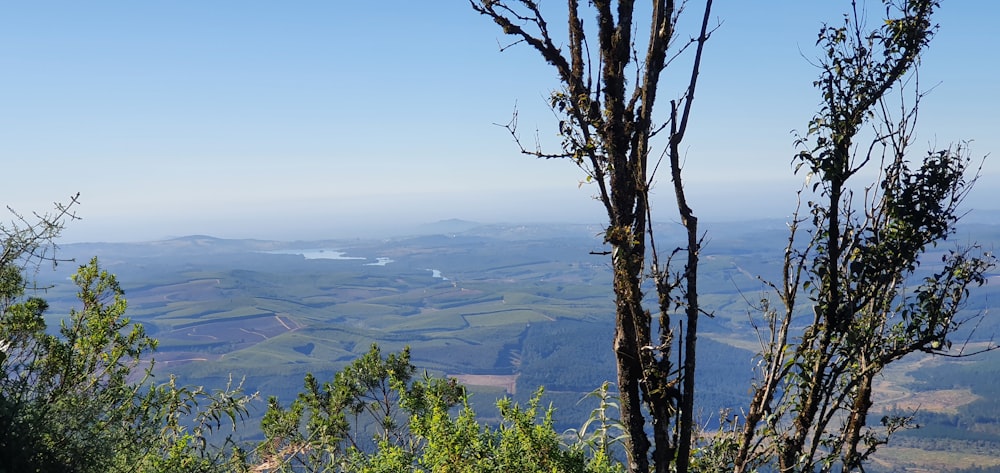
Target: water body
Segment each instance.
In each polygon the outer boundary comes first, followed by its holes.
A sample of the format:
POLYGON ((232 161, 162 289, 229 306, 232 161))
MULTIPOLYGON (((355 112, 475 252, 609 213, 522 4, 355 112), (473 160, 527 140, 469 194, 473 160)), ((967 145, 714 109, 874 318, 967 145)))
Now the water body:
POLYGON ((300 255, 307 259, 319 259, 342 260, 366 260, 366 257, 358 257, 346 256, 346 253, 341 251, 330 249, 286 249, 284 250, 276 250, 268 251, 265 253, 274 254, 281 254, 300 255))
POLYGON ((378 257, 374 263, 367 263, 366 266, 385 266, 390 263, 394 262, 394 260, 390 258, 384 257, 378 257))
MULTIPOLYGON (((366 257, 346 256, 346 252, 325 248, 319 249, 291 249, 266 251, 266 253, 273 254, 282 254, 299 255, 308 260, 322 259, 333 260, 366 260, 370 259, 366 257)), ((377 257, 374 262, 364 264, 367 266, 385 266, 396 261, 387 257, 377 257)))

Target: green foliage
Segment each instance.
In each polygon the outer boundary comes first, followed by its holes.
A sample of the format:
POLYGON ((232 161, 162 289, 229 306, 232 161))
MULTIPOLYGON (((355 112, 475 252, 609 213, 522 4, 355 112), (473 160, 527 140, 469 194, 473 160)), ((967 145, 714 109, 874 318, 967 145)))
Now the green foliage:
POLYGON ((567 2, 567 38, 552 37, 540 1, 470 0, 471 8, 493 21, 505 34, 535 50, 558 74, 560 86, 550 97, 550 106, 557 117, 562 150, 525 149, 518 136, 516 112, 507 127, 524 154, 544 158, 566 158, 585 172, 585 182, 597 184, 597 200, 602 203, 608 217, 604 227, 604 243, 609 246, 615 297, 615 354, 622 421, 628 432, 624 442, 631 472, 686 470, 695 422, 693 416, 698 318, 705 311, 700 307, 698 285, 702 236, 695 213, 688 204, 682 173, 682 145, 691 113, 704 48, 713 30, 709 28, 712 0, 706 1, 697 34, 685 41, 676 36, 689 5, 665 0, 646 2, 567 2), (653 234, 650 190, 661 161, 649 161, 658 146, 666 148, 659 154, 672 182, 678 216, 687 236, 663 262, 653 234), (687 84, 659 117, 653 114, 662 78, 687 56, 691 66, 670 82, 687 84), (645 307, 644 291, 655 289, 656 312, 645 307))
POLYGON ((287 409, 272 397, 262 425, 267 440, 250 453, 232 439, 256 395, 243 395, 241 383, 217 390, 179 385, 176 376, 161 384, 152 383, 152 353, 158 342, 125 315, 127 304, 118 281, 93 259, 73 276, 81 308, 72 309, 55 334, 46 329, 47 301, 27 296, 23 266, 14 262, 39 261, 32 255, 0 267, 0 365, 3 369, 0 394, 0 471, 201 472, 251 471, 360 471, 377 472, 454 469, 455 465, 435 467, 433 454, 443 446, 471 445, 481 458, 476 464, 491 471, 618 471, 602 451, 592 451, 593 460, 585 460, 585 446, 567 447, 553 428, 551 407, 539 422, 537 395, 525 409, 507 399, 499 405, 503 421, 496 429, 479 425, 458 382, 424 375, 417 379, 408 349, 383 357, 377 346, 335 375, 332 382, 321 383, 313 376, 306 376, 305 389, 287 409), (455 432, 454 436, 425 437, 419 429, 455 432), (466 408, 456 419, 450 416, 451 407, 461 404, 466 408))
MULTIPOLYGON (((975 247, 931 253, 954 232, 960 204, 976 179, 965 146, 934 150, 915 163, 907 157, 917 106, 894 118, 884 100, 890 90, 901 90, 936 28, 930 21, 937 0, 884 1, 888 18, 868 33, 856 2, 841 26, 824 26, 819 33, 821 108, 797 143, 796 169, 807 168, 815 199, 806 203, 808 217, 794 217, 776 300, 762 299, 761 361, 752 400, 742 419, 725 417, 717 434, 692 440, 697 321, 704 313, 697 283, 702 238, 683 192, 679 149, 687 124, 711 9, 708 1, 699 35, 677 51, 695 45, 689 85, 678 101, 671 101, 667 123, 655 126, 652 113, 660 74, 675 55, 669 52, 680 11, 672 2, 654 2, 645 60, 637 61, 631 3, 591 2, 600 43, 591 55, 576 0, 569 2, 569 42, 557 48, 536 1, 472 0, 472 7, 536 50, 557 69, 563 88, 552 95, 551 107, 561 116, 562 153, 521 150, 533 156, 567 158, 583 169, 609 215, 604 242, 610 245, 616 308, 615 357, 620 398, 605 383, 591 394, 600 402, 580 428, 557 434, 553 408, 541 409, 541 388, 523 404, 504 398, 496 404, 501 419, 495 426, 480 422, 464 390, 454 379, 416 378, 408 349, 383 357, 377 344, 327 382, 307 374, 303 391, 286 408, 272 395, 261 425, 266 438, 249 454, 232 439, 256 395, 243 395, 241 383, 217 390, 152 382, 151 357, 158 343, 125 315, 127 305, 119 282, 93 259, 73 276, 81 308, 72 310, 55 331, 46 327, 47 300, 29 295, 26 269, 55 258, 50 251, 72 204, 32 224, 19 215, 14 225, 0 227, 0 471, 103 471, 176 472, 269 471, 372 472, 623 472, 613 452, 625 451, 632 471, 836 471, 856 471, 894 432, 911 426, 910 413, 892 412, 870 425, 874 379, 887 365, 915 352, 946 353, 964 320, 957 318, 973 287, 984 284, 995 259, 975 247), (651 138, 666 132, 666 153, 686 240, 661 267, 653 239, 649 206, 651 138), (878 181, 864 188, 863 205, 857 205, 853 178, 873 162, 880 162, 878 181), (655 288, 658 313, 647 310, 645 293, 655 288), (674 256, 683 254, 687 262, 668 268, 674 256), (807 226, 807 242, 796 236, 800 225, 807 226), (802 318, 803 296, 813 312, 802 318), (859 146, 868 125, 871 142, 859 146)), ((268 300, 281 280, 269 265, 264 286, 247 288, 246 306, 218 310, 172 302, 161 321, 173 328, 209 325, 221 334, 237 322, 268 320, 292 332, 275 307, 324 311, 334 304, 345 321, 423 331, 497 333, 499 325, 527 340, 549 332, 526 328, 554 317, 537 306, 536 297, 511 290, 501 298, 442 284, 432 293, 416 286, 385 291, 391 278, 379 273, 372 289, 360 284, 356 301, 335 301, 325 294, 284 305, 268 300)), ((533 384, 524 364, 560 389, 587 385, 594 372, 557 373, 582 360, 601 360, 577 337, 563 336, 565 363, 550 353, 561 347, 551 338, 511 353, 509 367, 522 369, 522 383, 533 384)), ((506 369, 506 346, 496 342, 478 364, 506 369)), ((316 355, 305 329, 293 350, 276 350, 299 359, 316 355)), ((935 427, 966 421, 967 412, 929 416, 935 427)), ((197 349, 230 352, 242 339, 201 344, 197 349)), ((350 355, 364 334, 357 328, 341 353, 350 355)), ((466 340, 432 337, 442 351, 466 340)), ((527 271, 505 263, 504 270, 527 271)), ((452 366, 473 366, 467 359, 452 366)))
POLYGON ((797 168, 807 166, 815 199, 806 203, 811 218, 794 218, 786 252, 783 282, 771 285, 782 305, 779 310, 763 299, 760 308, 768 330, 759 334, 765 347, 745 423, 719 435, 737 447, 720 451, 735 464, 735 471, 747 471, 762 464, 776 464, 783 471, 845 471, 858 469, 894 432, 912 427, 910 415, 885 415, 877 425, 869 425, 874 379, 888 365, 913 352, 945 353, 953 346, 950 337, 966 320, 956 317, 973 287, 983 285, 995 259, 975 246, 943 252, 938 265, 928 260, 929 252, 952 234, 961 212, 957 209, 977 178, 965 148, 961 146, 931 152, 914 164, 907 157, 921 91, 899 117, 890 113, 887 94, 895 88, 902 94, 908 75, 936 28, 930 20, 939 3, 931 0, 900 2, 885 1, 887 19, 880 27, 867 32, 857 4, 841 26, 821 28, 818 43, 826 53, 821 62, 821 78, 815 83, 822 95, 822 107, 797 145, 806 148, 796 156, 797 168), (864 201, 856 202, 854 178, 869 164, 880 163, 879 181, 864 188, 864 201), (793 318, 800 303, 800 288, 813 311, 800 333, 793 318), (808 225, 809 240, 804 246, 798 242, 799 225, 808 225))
POLYGON ((553 410, 551 406, 543 412, 538 411, 543 390, 539 389, 524 407, 505 398, 497 402, 502 419, 496 428, 479 425, 475 413, 466 405, 456 418, 451 418, 445 409, 438 407, 427 417, 413 419, 414 431, 428 440, 417 462, 422 471, 441 473, 497 473, 514 471, 523 472, 579 472, 607 473, 624 471, 622 465, 610 459, 607 450, 601 446, 609 444, 606 438, 599 440, 591 436, 581 437, 579 442, 567 446, 553 427, 553 410), (588 459, 587 448, 591 452, 588 459))
POLYGON ((244 394, 241 384, 234 385, 232 381, 223 389, 209 391, 202 387, 177 386, 176 377, 172 376, 168 382, 150 387, 136 402, 142 410, 140 418, 136 418, 134 435, 143 441, 133 443, 134 451, 119 445, 118 456, 124 463, 120 466, 119 471, 162 472, 225 472, 246 470, 246 453, 231 438, 249 414, 248 406, 257 396, 244 394), (221 435, 227 425, 230 431, 227 435, 221 435))
POLYGON ((347 466, 354 464, 361 453, 377 449, 387 455, 391 449, 410 455, 419 447, 419 441, 411 435, 406 421, 409 416, 422 416, 439 405, 446 409, 459 402, 464 396, 463 389, 456 381, 433 378, 425 373, 422 379, 414 379, 415 367, 411 364, 409 349, 383 357, 379 346, 373 345, 369 352, 336 374, 332 382, 319 383, 310 373, 305 379, 305 390, 285 409, 274 396, 268 400, 268 409, 261 426, 267 438, 259 447, 259 453, 266 464, 272 464, 282 471, 298 468, 310 471, 348 471, 347 466))
MULTIPOLYGON (((100 267, 95 257, 73 276, 82 308, 71 310, 67 319, 61 321, 57 335, 48 332, 44 317, 48 304, 41 298, 24 296, 26 285, 21 268, 8 264, 0 269, 0 298, 3 302, 0 327, 0 471, 157 472, 192 472, 237 471, 244 462, 238 449, 229 453, 211 443, 210 435, 217 432, 226 417, 235 429, 237 421, 247 416, 247 405, 254 396, 244 396, 238 388, 209 392, 201 388, 178 387, 173 378, 162 386, 149 383, 152 364, 148 357, 158 344, 138 325, 124 316, 127 304, 116 278, 100 267)), ((233 444, 227 436, 223 445, 233 444)))
POLYGON ((598 401, 598 406, 591 411, 590 415, 580 428, 567 430, 567 433, 575 437, 573 445, 584 450, 595 458, 604 458, 623 445, 625 434, 624 426, 614 415, 619 413, 620 409, 617 396, 611 389, 611 382, 605 381, 601 386, 590 393, 581 401, 592 398, 598 401))
MULTIPOLYGON (((124 315, 126 304, 121 290, 114 276, 100 269, 95 259, 81 267, 73 279, 78 287, 82 309, 71 311, 68 321, 61 322, 58 335, 48 334, 43 316, 47 305, 41 299, 33 298, 7 304, 0 320, 0 339, 4 340, 4 354, 1 367, 0 401, 3 413, 0 445, 9 470, 18 471, 29 466, 40 471, 109 471, 118 445, 132 442, 132 423, 139 415, 139 407, 132 401, 138 397, 140 384, 131 379, 134 369, 155 346, 155 341, 147 337, 141 325, 132 325, 124 315)), ((20 273, 9 268, 3 270, 4 288, 18 288, 20 273)), ((9 302, 24 295, 23 289, 3 294, 9 302)))
POLYGON ((463 388, 454 381, 424 375, 422 379, 413 379, 415 368, 410 362, 409 349, 383 357, 378 346, 374 344, 368 353, 334 376, 334 380, 321 385, 311 376, 306 377, 305 390, 286 408, 272 396, 262 425, 266 438, 258 447, 258 468, 268 471, 366 472, 372 473, 421 471, 432 472, 576 472, 613 473, 622 471, 621 465, 610 458, 608 448, 622 440, 620 435, 614 439, 602 438, 621 425, 608 418, 605 411, 613 406, 606 384, 600 391, 599 428, 589 431, 586 425, 569 446, 554 428, 553 408, 540 412, 541 389, 523 406, 505 398, 496 403, 502 420, 494 427, 482 424, 469 404, 463 388), (371 434, 371 442, 365 444, 364 433, 371 434))

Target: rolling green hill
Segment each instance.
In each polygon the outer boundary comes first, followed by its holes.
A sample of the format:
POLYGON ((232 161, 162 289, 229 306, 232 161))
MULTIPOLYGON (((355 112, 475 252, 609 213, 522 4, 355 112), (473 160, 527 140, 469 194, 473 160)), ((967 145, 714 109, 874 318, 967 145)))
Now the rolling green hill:
MULTIPOLYGON (((556 405, 559 428, 579 427, 593 407, 577 401, 604 381, 615 379, 612 352, 613 306, 607 257, 590 254, 602 250, 599 227, 579 225, 489 226, 462 225, 457 232, 385 239, 290 242, 218 239, 198 236, 149 243, 63 245, 61 255, 85 261, 94 255, 122 281, 133 320, 144 324, 161 343, 155 358, 157 375, 177 374, 184 383, 222 387, 231 377, 244 378, 248 389, 290 400, 299 390, 306 372, 328 377, 377 342, 387 351, 411 345, 414 364, 437 374, 455 376, 473 387, 473 400, 482 413, 504 392, 524 400, 538 385, 546 386, 546 399, 556 405)), ((786 229, 782 222, 753 222, 713 226, 704 254, 701 281, 703 305, 712 316, 702 321, 697 402, 704 425, 713 429, 720 409, 737 409, 745 403, 753 367, 756 338, 748 322, 749 301, 759 300, 764 286, 757 277, 776 278, 786 229)), ((990 354, 963 361, 958 370, 937 360, 909 359, 885 377, 881 387, 897 409, 921 407, 925 428, 906 437, 911 444, 935 440, 961 450, 964 442, 1000 442, 1000 402, 994 377, 999 358, 990 354), (921 394, 947 392, 969 395, 937 396, 942 402, 920 404, 921 394)), ((38 274, 52 307, 51 314, 65 314, 74 303, 70 263, 38 274)), ((999 299, 995 287, 987 286, 974 294, 967 312, 973 314, 999 299)), ((998 332, 1000 321, 987 316, 968 340, 973 343, 986 341, 998 332)), ((977 237, 1000 238, 997 226, 976 225, 968 231, 977 237)), ((663 242, 677 229, 667 226, 657 232, 663 242)))

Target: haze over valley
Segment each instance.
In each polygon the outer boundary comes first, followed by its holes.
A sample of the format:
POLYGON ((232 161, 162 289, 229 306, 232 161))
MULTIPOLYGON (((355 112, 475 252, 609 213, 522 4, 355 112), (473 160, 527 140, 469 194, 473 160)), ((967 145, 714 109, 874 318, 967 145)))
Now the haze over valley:
MULTIPOLYGON (((578 428, 593 407, 581 398, 615 375, 612 353, 613 305, 607 256, 594 255, 603 251, 599 225, 560 224, 488 225, 454 219, 427 225, 407 236, 306 241, 238 240, 198 236, 134 243, 82 243, 61 245, 59 256, 81 259, 94 255, 122 282, 129 304, 128 315, 161 341, 155 356, 158 376, 177 374, 184 383, 223 387, 231 377, 245 378, 248 389, 290 400, 300 391, 307 371, 326 378, 378 343, 386 352, 411 346, 415 366, 455 378, 471 386, 474 404, 488 414, 495 399, 506 394, 525 401, 538 386, 546 387, 545 402, 555 403, 559 429, 578 428)), ((703 321, 698 399, 699 415, 706 426, 717 425, 718 409, 738 409, 744 404, 759 344, 749 322, 756 314, 750 305, 765 293, 758 276, 774 279, 787 228, 780 219, 712 224, 704 255, 702 288, 705 310, 713 316, 703 321)), ((992 352, 950 366, 931 356, 912 357, 879 380, 879 398, 900 409, 921 408, 926 428, 901 437, 901 445, 928 445, 928 437, 973 456, 976 442, 1000 442, 1000 402, 991 383, 978 374, 1000 371, 1000 359, 992 352)), ((54 314, 65 314, 74 303, 72 286, 66 278, 76 264, 65 264, 39 272, 40 281, 53 286, 47 293, 54 314)), ((961 228, 955 241, 1000 242, 1000 226, 970 223, 961 228)), ((970 336, 967 350, 983 346, 1000 330, 1000 320, 987 316, 970 336)), ((1000 296, 995 282, 976 290, 964 314, 977 314, 1000 296)), ((658 238, 665 243, 681 236, 677 224, 657 226, 658 238)), ((926 270, 933 270, 935 255, 930 254, 926 270)), ((888 459, 900 451, 889 448, 884 453, 888 459)))

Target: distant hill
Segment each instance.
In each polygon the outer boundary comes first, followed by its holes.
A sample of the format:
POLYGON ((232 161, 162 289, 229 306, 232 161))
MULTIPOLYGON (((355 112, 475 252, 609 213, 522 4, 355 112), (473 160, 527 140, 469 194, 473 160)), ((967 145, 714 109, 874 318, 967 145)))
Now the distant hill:
POLYGON ((449 219, 421 225, 415 228, 415 233, 420 234, 442 234, 461 233, 482 225, 480 223, 458 219, 449 219))
MULTIPOLYGON (((246 379, 247 389, 288 400, 295 396, 307 371, 327 377, 378 342, 386 351, 411 346, 415 364, 436 373, 462 377, 478 393, 472 398, 483 410, 504 393, 523 399, 539 385, 547 386, 546 400, 555 403, 560 428, 579 427, 594 406, 579 399, 615 374, 611 348, 614 312, 608 256, 594 254, 605 248, 599 225, 485 225, 458 219, 432 223, 405 237, 308 241, 232 240, 196 235, 145 243, 95 243, 62 245, 60 255, 83 262, 96 254, 108 270, 117 274, 129 302, 128 314, 160 340, 156 368, 161 377, 174 372, 186 383, 220 387, 232 376, 246 379)), ((705 310, 713 315, 702 323, 698 402, 704 425, 715 425, 719 408, 739 409, 748 390, 757 338, 748 325, 748 300, 758 299, 765 286, 756 277, 778 278, 781 251, 788 240, 785 223, 771 220, 702 225, 707 234, 700 285, 705 310)), ((910 359, 886 375, 882 386, 900 408, 923 399, 953 400, 934 404, 927 425, 946 425, 960 415, 966 424, 933 430, 935 438, 962 440, 974 428, 976 441, 1000 441, 1000 418, 976 415, 1000 410, 994 390, 966 373, 993 372, 1000 363, 993 355, 966 361, 966 371, 953 372, 941 386, 930 377, 909 372, 938 361, 910 359)), ((52 325, 73 306, 75 290, 68 279, 77 265, 61 264, 53 271, 44 270, 37 274, 51 305, 52 325)), ((1000 225, 973 224, 960 227, 957 243, 978 240, 988 247, 1000 241, 1000 225)), ((975 290, 966 314, 972 314, 1000 300, 996 286, 975 290)), ((682 229, 668 222, 654 228, 662 251, 671 251, 682 229)), ((1000 320, 987 316, 970 341, 988 340, 1000 331, 1000 320)))

